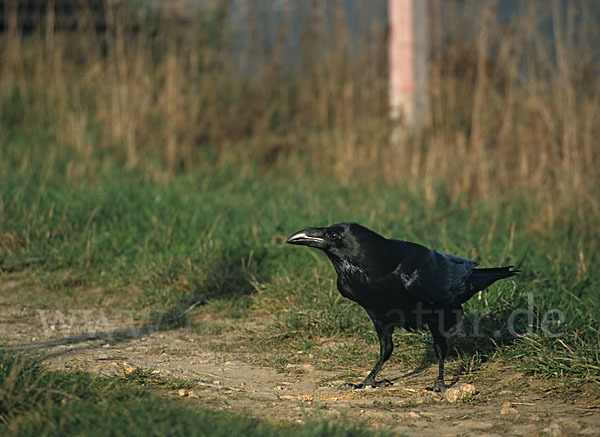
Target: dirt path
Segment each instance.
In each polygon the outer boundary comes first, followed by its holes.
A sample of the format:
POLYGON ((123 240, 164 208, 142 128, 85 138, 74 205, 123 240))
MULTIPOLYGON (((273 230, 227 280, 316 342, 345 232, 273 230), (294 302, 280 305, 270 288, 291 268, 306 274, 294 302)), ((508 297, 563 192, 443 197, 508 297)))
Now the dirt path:
POLYGON ((211 337, 186 329, 159 332, 145 331, 124 326, 104 336, 64 334, 58 326, 42 318, 38 309, 10 306, 5 302, 1 306, 0 334, 6 344, 37 350, 47 354, 50 367, 58 369, 84 369, 102 374, 129 373, 138 366, 163 377, 185 378, 194 381, 191 389, 169 390, 166 396, 184 396, 188 402, 198 402, 213 408, 231 409, 271 420, 302 421, 309 417, 345 417, 365 421, 375 427, 388 426, 407 435, 453 436, 458 435, 600 435, 600 406, 585 394, 562 396, 559 389, 529 378, 495 363, 469 377, 461 377, 461 383, 472 383, 478 392, 467 400, 451 404, 442 395, 424 391, 423 387, 435 380, 436 368, 432 366, 420 373, 406 376, 407 370, 386 366, 385 376, 395 381, 391 387, 357 390, 342 387, 344 372, 316 369, 309 358, 280 372, 268 367, 252 365, 247 352, 216 352, 210 347, 211 337))

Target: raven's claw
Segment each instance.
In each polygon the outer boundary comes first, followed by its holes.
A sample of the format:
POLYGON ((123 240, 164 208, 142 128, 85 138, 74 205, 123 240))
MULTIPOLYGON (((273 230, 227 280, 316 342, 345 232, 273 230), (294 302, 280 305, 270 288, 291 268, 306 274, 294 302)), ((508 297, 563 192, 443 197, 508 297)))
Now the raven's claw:
POLYGON ((442 393, 446 391, 447 389, 447 387, 442 380, 436 380, 433 386, 434 387, 426 387, 427 390, 432 391, 438 393, 442 393))

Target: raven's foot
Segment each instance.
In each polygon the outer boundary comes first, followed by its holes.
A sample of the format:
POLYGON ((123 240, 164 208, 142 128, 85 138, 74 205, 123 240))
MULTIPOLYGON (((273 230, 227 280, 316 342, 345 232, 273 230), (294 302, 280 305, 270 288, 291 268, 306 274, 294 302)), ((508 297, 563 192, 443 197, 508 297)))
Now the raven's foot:
POLYGON ((380 381, 376 381, 372 378, 368 378, 360 384, 346 383, 342 386, 347 387, 355 389, 362 389, 368 386, 376 388, 377 387, 381 387, 390 386, 393 384, 390 380, 386 379, 384 379, 380 381))
POLYGON ((433 386, 434 387, 427 387, 426 389, 430 391, 441 393, 445 392, 447 390, 447 386, 445 385, 443 380, 438 380, 440 379, 436 380, 433 386))

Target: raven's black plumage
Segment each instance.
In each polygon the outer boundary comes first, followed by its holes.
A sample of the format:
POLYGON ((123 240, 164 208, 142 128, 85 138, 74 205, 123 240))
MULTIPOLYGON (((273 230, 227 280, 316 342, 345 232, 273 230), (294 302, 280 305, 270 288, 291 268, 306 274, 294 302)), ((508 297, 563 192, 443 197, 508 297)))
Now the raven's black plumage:
POLYGON ((462 313, 461 304, 496 281, 516 274, 518 270, 507 267, 477 269, 478 262, 429 249, 419 244, 386 238, 356 223, 341 223, 324 228, 308 228, 289 237, 286 243, 311 246, 323 250, 331 261, 338 275, 337 286, 341 294, 363 306, 372 320, 380 342, 380 358, 370 373, 358 387, 382 385, 388 381, 375 382, 375 377, 393 350, 392 333, 394 328, 418 329, 429 328, 433 336, 434 346, 439 363, 439 375, 433 388, 438 391, 444 388, 444 361, 447 351, 446 332, 460 321, 462 313))

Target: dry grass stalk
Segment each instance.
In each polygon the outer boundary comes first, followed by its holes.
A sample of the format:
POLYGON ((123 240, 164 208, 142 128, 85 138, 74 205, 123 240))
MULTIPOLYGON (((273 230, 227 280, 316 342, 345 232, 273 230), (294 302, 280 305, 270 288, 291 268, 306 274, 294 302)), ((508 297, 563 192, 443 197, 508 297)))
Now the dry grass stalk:
POLYGON ((385 29, 381 22, 358 23, 370 29, 371 39, 352 40, 345 10, 326 11, 320 2, 314 2, 305 18, 312 27, 302 35, 298 56, 286 54, 286 39, 295 23, 290 9, 271 19, 276 25, 275 37, 269 37, 258 17, 245 23, 251 35, 247 74, 239 74, 240 54, 235 52, 237 19, 228 12, 227 1, 183 24, 170 18, 153 25, 153 16, 137 16, 141 27, 136 31, 124 12, 106 7, 107 32, 101 39, 83 20, 79 30, 69 33, 53 31, 54 15, 47 14, 45 29, 21 38, 15 14, 9 14, 8 28, 0 37, 2 63, 0 67, 0 104, 6 107, 16 92, 25 106, 28 123, 44 122, 57 131, 57 147, 72 146, 82 164, 72 175, 83 174, 85 166, 101 149, 122 157, 128 166, 143 165, 160 172, 173 172, 205 165, 209 150, 216 153, 218 163, 243 162, 247 156, 259 154, 266 167, 295 159, 301 176, 308 165, 343 181, 367 180, 421 187, 433 203, 439 185, 453 198, 507 197, 524 191, 538 202, 548 223, 573 207, 583 215, 600 216, 599 196, 600 78, 598 70, 600 27, 591 1, 569 2, 564 11, 556 0, 547 14, 542 3, 528 2, 519 16, 504 24, 492 2, 444 13, 439 0, 433 2, 430 107, 424 132, 405 136, 401 144, 390 146, 386 90, 385 29), (548 18, 555 28, 552 39, 539 29, 548 18), (474 36, 464 29, 477 22, 474 36), (159 155, 164 165, 148 158, 159 155))

